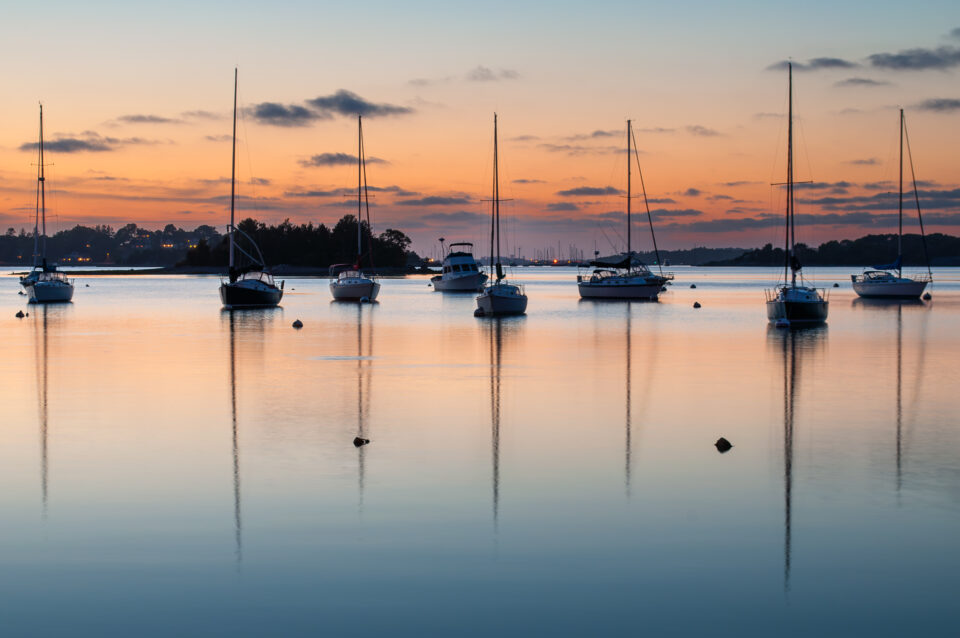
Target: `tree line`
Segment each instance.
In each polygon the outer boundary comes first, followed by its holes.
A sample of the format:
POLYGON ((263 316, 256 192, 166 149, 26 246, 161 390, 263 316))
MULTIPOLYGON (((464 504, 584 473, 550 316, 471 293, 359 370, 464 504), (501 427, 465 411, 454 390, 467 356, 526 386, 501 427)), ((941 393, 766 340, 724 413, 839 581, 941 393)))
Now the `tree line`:
MULTIPOLYGON (((819 266, 867 266, 889 264, 895 261, 897 254, 897 234, 892 234, 869 235, 853 240, 832 240, 813 248, 801 243, 795 245, 795 254, 802 265, 819 266)), ((931 265, 950 266, 960 265, 960 237, 937 233, 926 236, 926 253, 929 257, 931 265)), ((704 264, 712 266, 782 266, 786 260, 784 250, 768 243, 764 247, 747 251, 738 257, 704 264)), ((923 238, 918 234, 904 234, 902 244, 904 266, 925 266, 926 262, 923 238)))

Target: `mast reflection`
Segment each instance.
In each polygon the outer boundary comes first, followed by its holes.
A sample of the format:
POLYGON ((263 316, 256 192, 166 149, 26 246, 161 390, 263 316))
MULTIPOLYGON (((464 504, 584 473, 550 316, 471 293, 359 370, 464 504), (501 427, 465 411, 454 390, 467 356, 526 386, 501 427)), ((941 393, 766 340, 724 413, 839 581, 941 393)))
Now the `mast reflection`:
POLYGON ((238 375, 237 371, 238 343, 242 341, 243 333, 256 333, 251 342, 262 344, 266 326, 274 317, 282 312, 280 308, 265 308, 263 309, 224 309, 222 316, 226 316, 229 332, 229 370, 231 413, 231 443, 234 520, 235 554, 238 565, 242 560, 242 503, 240 457, 238 411, 238 375))
MULTIPOLYGON (((357 437, 367 440, 369 433, 369 419, 372 373, 373 325, 373 304, 356 304, 357 320, 357 437), (370 316, 365 323, 363 316, 366 308, 370 316), (364 327, 366 322, 367 336, 364 340, 364 327)), ((365 481, 365 463, 366 445, 361 445, 357 448, 358 456, 358 489, 359 507, 362 512, 365 481)))
POLYGON ((48 319, 49 307, 45 304, 36 309, 41 313, 40 321, 35 321, 35 342, 37 366, 36 375, 40 444, 40 470, 42 513, 43 518, 46 518, 48 506, 48 477, 49 473, 48 458, 48 319))
POLYGON ((504 341, 510 341, 523 324, 525 317, 495 317, 485 324, 489 339, 490 371, 491 450, 492 474, 492 515, 495 532, 498 527, 500 492, 500 449, 502 374, 502 360, 504 341))
POLYGON ((828 327, 823 325, 811 328, 782 330, 772 326, 768 327, 768 343, 779 349, 783 367, 783 405, 784 419, 783 442, 784 472, 784 560, 783 576, 785 593, 790 591, 792 548, 792 516, 794 448, 795 398, 799 386, 801 361, 804 358, 811 359, 824 344, 828 327))

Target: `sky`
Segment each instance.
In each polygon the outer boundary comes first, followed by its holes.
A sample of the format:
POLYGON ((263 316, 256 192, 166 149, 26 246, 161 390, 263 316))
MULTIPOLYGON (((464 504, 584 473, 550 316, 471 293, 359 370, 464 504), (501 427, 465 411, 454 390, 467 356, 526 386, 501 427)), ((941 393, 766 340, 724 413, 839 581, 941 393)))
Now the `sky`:
MULTIPOLYGON (((0 107, 0 227, 32 229, 36 200, 38 103, 43 102, 49 228, 133 222, 145 227, 214 225, 224 230, 229 220, 230 133, 234 67, 239 70, 238 214, 269 222, 331 223, 356 209, 357 112, 362 112, 374 231, 397 227, 412 237, 419 253, 434 254, 438 237, 488 244, 493 150, 493 113, 498 113, 502 225, 508 253, 579 249, 586 253, 623 251, 626 234, 626 122, 632 120, 646 192, 660 248, 752 246, 781 242, 786 178, 787 59, 794 61, 795 180, 806 182, 797 190, 798 240, 811 244, 897 230, 898 108, 904 108, 927 232, 960 233, 960 5, 955 2, 728 2, 368 2, 361 4, 302 2, 197 2, 18 3, 5 7, 0 36, 0 75, 6 85, 0 107)), ((652 247, 645 217, 635 219, 633 246, 642 250, 652 247)), ((916 208, 907 208, 905 231, 917 231, 916 208)), ((635 197, 632 211, 645 214, 643 198, 635 197)))

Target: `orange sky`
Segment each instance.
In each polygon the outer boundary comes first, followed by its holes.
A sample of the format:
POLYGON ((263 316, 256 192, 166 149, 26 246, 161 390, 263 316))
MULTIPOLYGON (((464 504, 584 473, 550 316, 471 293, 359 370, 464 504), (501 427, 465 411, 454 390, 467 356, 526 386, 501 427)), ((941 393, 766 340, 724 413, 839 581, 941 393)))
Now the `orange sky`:
MULTIPOLYGON (((402 15, 385 4, 360 17, 370 35, 355 56, 346 55, 354 41, 342 30, 349 13, 316 14, 317 9, 288 2, 269 14, 243 2, 222 26, 212 5, 171 5, 145 14, 98 2, 86 12, 65 5, 43 24, 26 7, 13 10, 14 36, 0 45, 0 58, 7 60, 8 90, 0 110, 0 225, 19 229, 33 226, 36 167, 37 100, 44 100, 51 226, 135 222, 144 226, 226 224, 233 65, 240 68, 239 172, 242 214, 268 221, 333 222, 351 209, 351 197, 331 191, 356 188, 355 164, 309 165, 311 158, 356 154, 356 109, 364 110, 367 158, 369 185, 385 189, 374 197, 374 229, 401 228, 415 239, 414 249, 429 254, 439 236, 485 243, 492 164, 492 113, 500 113, 501 192, 509 250, 576 245, 585 252, 622 250, 624 234, 625 122, 632 118, 661 247, 779 244, 784 195, 769 183, 784 181, 786 151, 786 71, 767 68, 792 55, 795 59, 796 179, 816 182, 798 193, 801 218, 800 239, 809 242, 895 230, 898 105, 906 109, 928 231, 956 232, 960 199, 955 170, 960 138, 960 93, 954 90, 960 55, 960 11, 951 5, 867 20, 853 9, 834 9, 829 26, 816 28, 831 5, 814 3, 809 15, 785 28, 774 11, 740 3, 756 34, 747 39, 737 18, 692 2, 717 29, 687 23, 681 7, 648 17, 642 9, 609 2, 590 7, 561 3, 549 20, 522 2, 497 29, 497 46, 480 36, 493 22, 474 8, 436 13, 428 3, 415 3, 402 15), (14 55, 42 32, 50 39, 34 64, 14 55), (865 36, 850 36, 850 26, 870 27, 865 36), (298 16, 305 22, 284 30, 282 22, 298 16)), ((635 247, 649 248, 649 233, 637 225, 635 247)), ((915 211, 905 227, 916 230, 915 211)))

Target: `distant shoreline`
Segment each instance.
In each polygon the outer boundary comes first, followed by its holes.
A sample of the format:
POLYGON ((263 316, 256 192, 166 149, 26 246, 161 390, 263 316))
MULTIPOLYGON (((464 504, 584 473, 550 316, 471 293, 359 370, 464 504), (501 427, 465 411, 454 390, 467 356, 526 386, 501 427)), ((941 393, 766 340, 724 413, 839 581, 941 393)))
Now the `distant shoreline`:
MULTIPOLYGON (((64 271, 71 276, 87 276, 104 275, 108 276, 165 275, 217 275, 226 274, 226 268, 222 266, 139 266, 130 268, 112 268, 104 267, 94 270, 71 269, 64 271)), ((329 277, 329 272, 328 268, 297 266, 279 266, 271 269, 272 274, 277 277, 289 276, 306 277, 329 277)), ((422 275, 426 276, 441 274, 439 270, 420 267, 387 267, 374 269, 378 276, 389 277, 397 277, 409 275, 422 275)), ((0 268, 15 268, 7 274, 14 275, 26 275, 30 270, 24 270, 18 265, 0 266, 0 268)))

